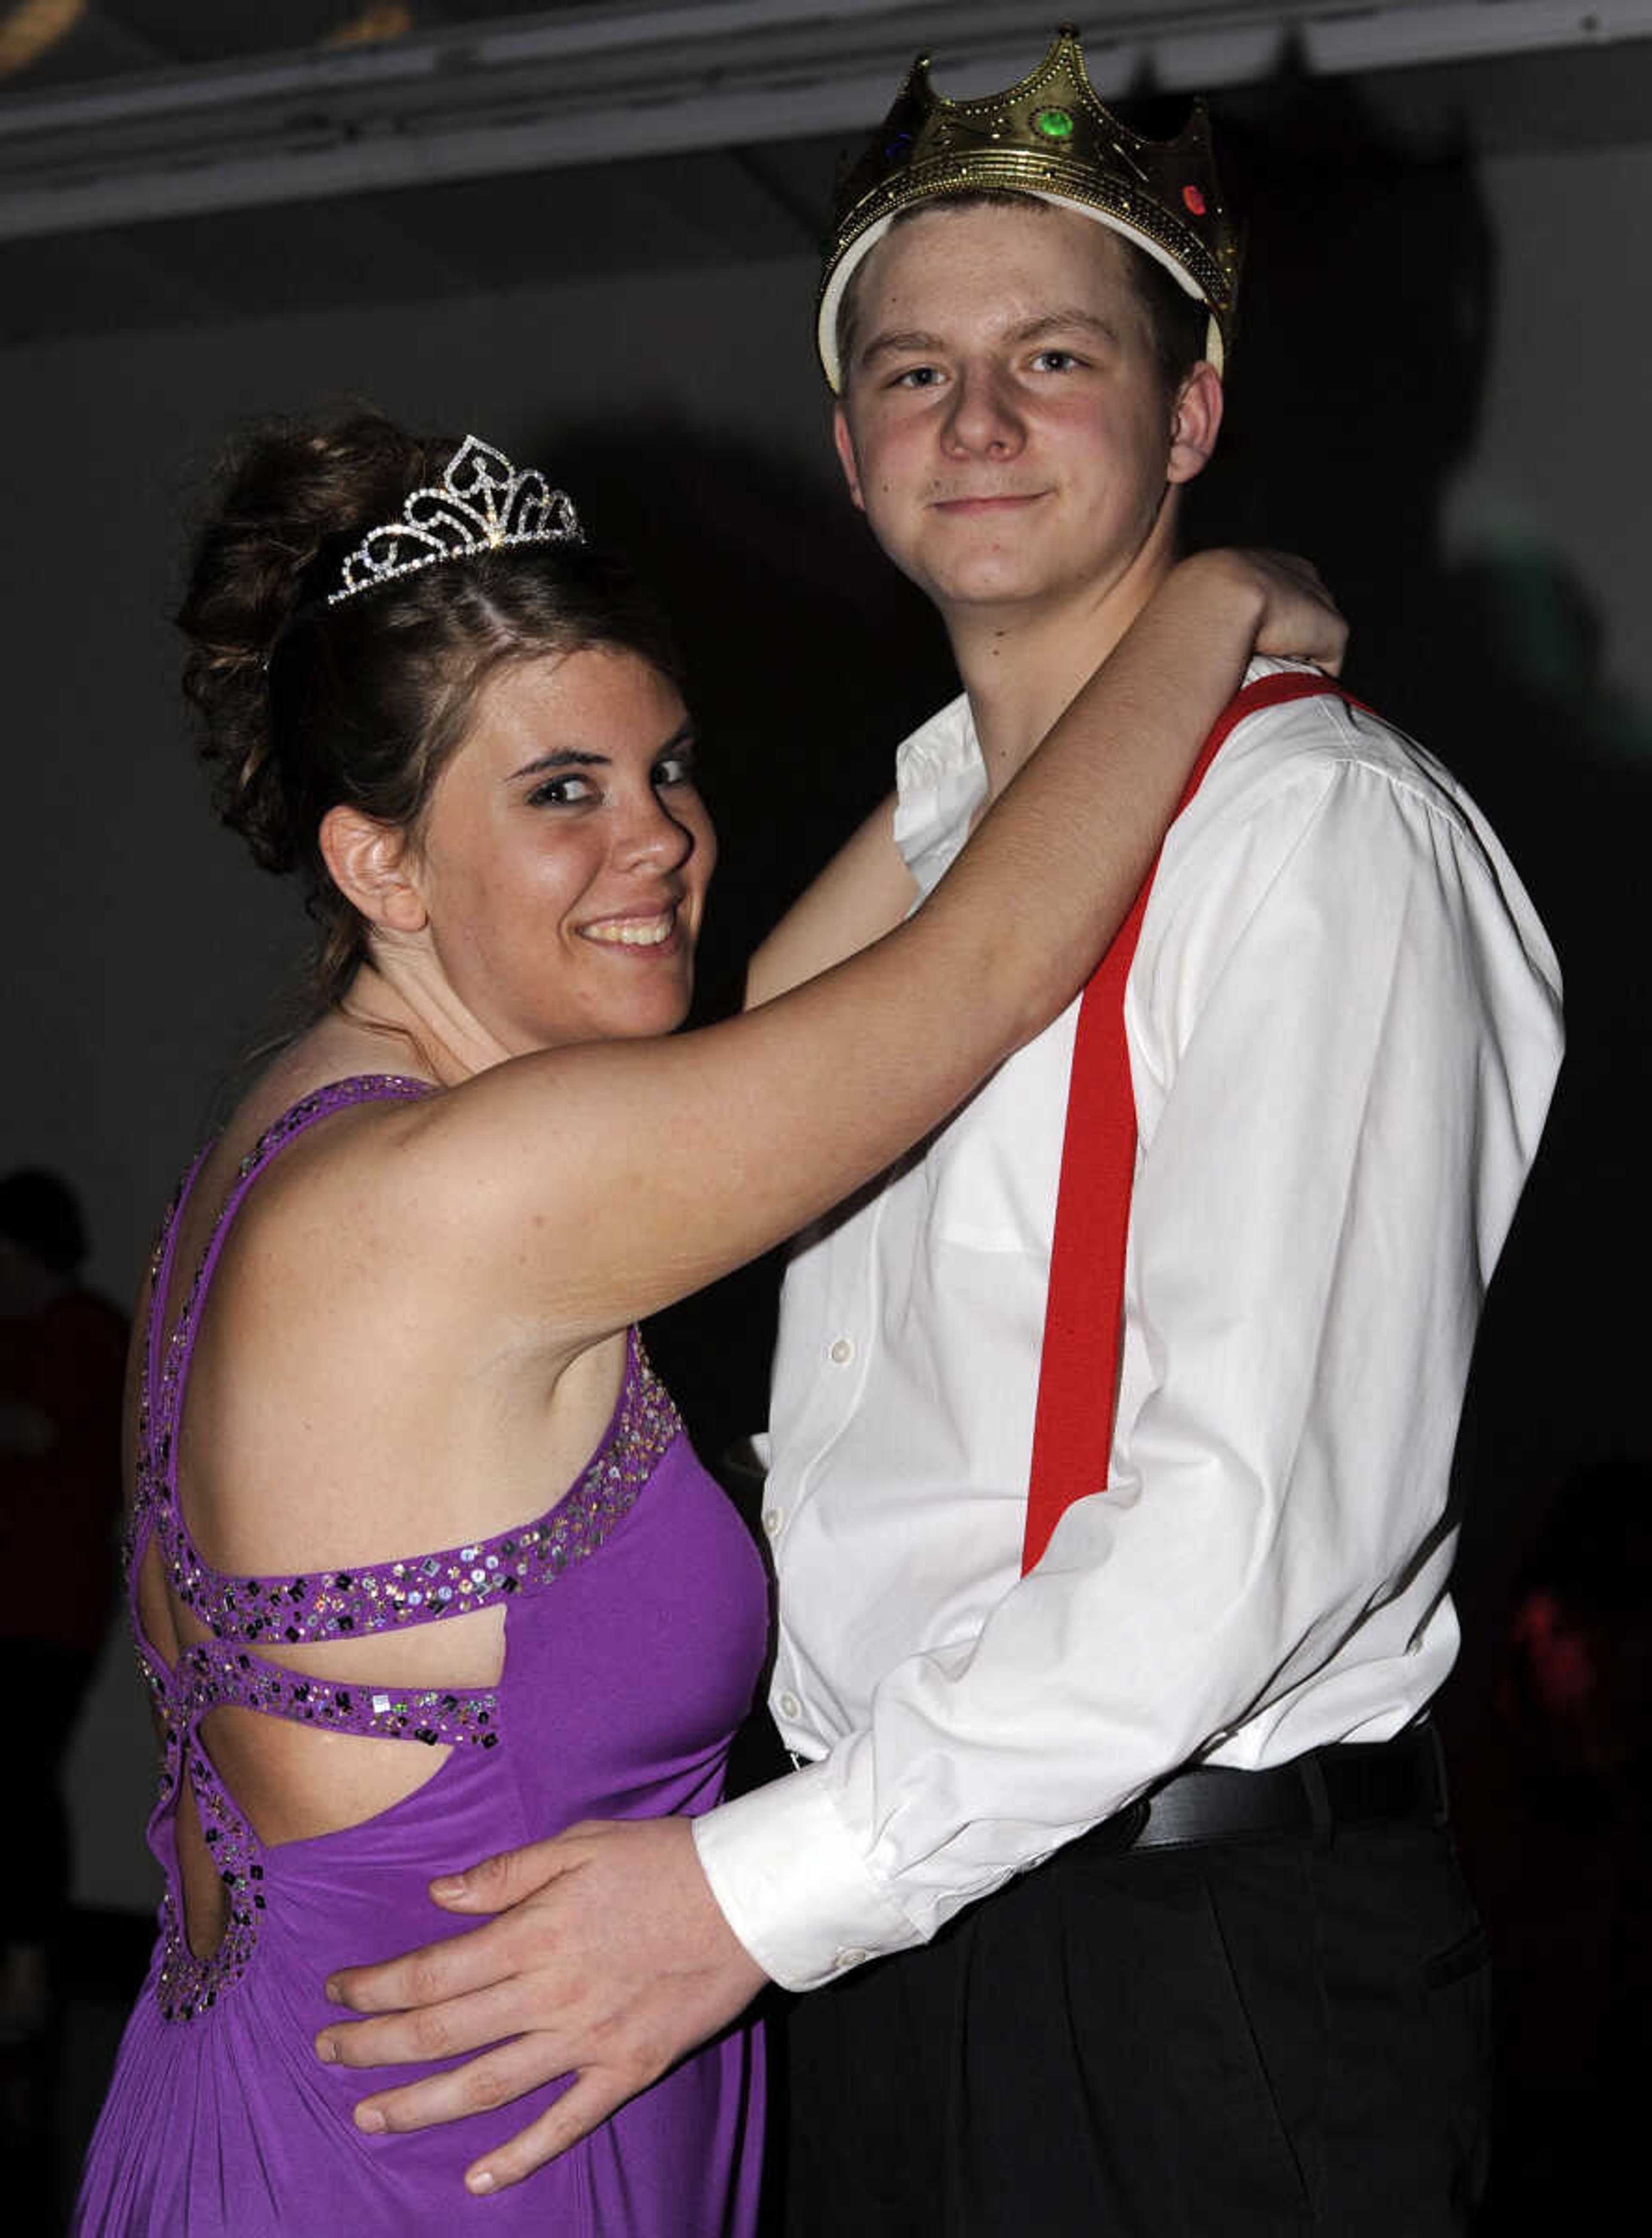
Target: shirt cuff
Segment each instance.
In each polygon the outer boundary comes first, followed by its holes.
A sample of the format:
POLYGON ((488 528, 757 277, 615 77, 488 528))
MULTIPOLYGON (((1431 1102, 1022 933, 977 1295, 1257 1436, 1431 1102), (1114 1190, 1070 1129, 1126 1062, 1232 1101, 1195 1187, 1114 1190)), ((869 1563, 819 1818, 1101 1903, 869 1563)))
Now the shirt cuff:
POLYGON ((830 1798, 830 1766, 824 1761, 801 1770, 698 1817, 692 1826, 700 1863, 730 1928, 763 1970, 787 1990, 804 1990, 830 1981, 876 1956, 918 1944, 923 1938, 869 1872, 830 1798))

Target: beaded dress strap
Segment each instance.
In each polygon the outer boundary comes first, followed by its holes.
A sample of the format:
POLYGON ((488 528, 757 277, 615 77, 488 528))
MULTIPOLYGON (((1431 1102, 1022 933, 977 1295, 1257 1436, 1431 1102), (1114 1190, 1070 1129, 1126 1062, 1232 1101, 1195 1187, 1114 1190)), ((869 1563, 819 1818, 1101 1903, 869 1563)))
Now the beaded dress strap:
POLYGON ((618 1398, 602 1439, 574 1483, 536 1519, 479 1540, 363 1566, 272 1576, 225 1573, 206 1561, 188 1530, 176 1497, 177 1427, 202 1308, 231 1221, 253 1182, 286 1143, 328 1112, 373 1096, 427 1093, 427 1084, 395 1076, 370 1076, 332 1083, 284 1113, 242 1162, 169 1338, 152 1408, 153 1432, 140 1465, 154 1500, 171 1589, 220 1642, 281 1645, 367 1636, 385 1630, 471 1612, 552 1583, 568 1566, 593 1554, 628 1510, 683 1427, 673 1404, 650 1367, 637 1329, 628 1332, 626 1364, 618 1398))
POLYGON ((286 1142, 334 1110, 374 1098, 426 1093, 430 1084, 400 1076, 357 1076, 328 1084, 293 1105, 274 1122, 242 1161, 234 1184, 218 1214, 185 1299, 168 1330, 167 1313, 183 1215, 218 1137, 209 1139, 190 1165, 163 1218, 151 1261, 150 1290, 138 1402, 137 1450, 134 1499, 123 1536, 122 1563, 131 1585, 158 1510, 175 1509, 175 1431, 182 1387, 205 1289, 234 1215, 256 1176, 286 1142))
MULTIPOLYGON (((160 1470, 171 1493, 175 1458, 171 1449, 204 1298, 234 1220, 253 1184, 281 1150, 312 1126, 337 1111, 367 1102, 420 1097, 433 1092, 430 1083, 399 1075, 363 1075, 329 1083, 294 1103, 270 1124, 242 1160, 216 1216, 188 1294, 175 1319, 159 1361, 158 1376, 146 1393, 152 1420, 166 1453, 160 1470)), ((177 1213, 213 1145, 209 1143, 192 1169, 177 1202, 177 1213)), ((169 1275, 177 1227, 175 1218, 169 1235, 166 1273, 169 1275)))
POLYGON ((199 1149, 178 1185, 162 1218, 151 1258, 149 1294, 145 1328, 143 1399, 149 1403, 156 1387, 167 1302, 184 1214, 196 1182, 213 1146, 210 1141, 199 1149))
POLYGON ((168 1689, 173 1710, 193 1722, 215 1707, 232 1705, 325 1729, 361 1736, 413 1740, 427 1745, 469 1743, 492 1749, 499 1739, 497 1688, 464 1685, 420 1687, 331 1679, 291 1670, 232 1643, 214 1639, 183 1650, 168 1689))
POLYGON ((647 1362, 638 1334, 631 1329, 620 1397, 597 1451, 574 1483, 542 1515, 527 1523, 466 1544, 347 1568, 274 1576, 237 1575, 217 1571, 203 1560, 172 1504, 166 1533, 170 1580, 174 1591, 219 1640, 280 1646, 361 1636, 468 1613, 550 1586, 570 1566, 593 1555, 626 1513, 683 1426, 673 1404, 647 1362))
POLYGON ((121 1536, 121 1573, 135 1592, 137 1567, 154 1523, 155 1428, 154 1419, 155 1394, 158 1391, 165 1310, 185 1208, 212 1148, 210 1141, 199 1150, 178 1185, 166 1209, 152 1249, 149 1272, 149 1292, 142 1340, 142 1370, 137 1393, 136 1469, 133 1497, 123 1520, 121 1536))

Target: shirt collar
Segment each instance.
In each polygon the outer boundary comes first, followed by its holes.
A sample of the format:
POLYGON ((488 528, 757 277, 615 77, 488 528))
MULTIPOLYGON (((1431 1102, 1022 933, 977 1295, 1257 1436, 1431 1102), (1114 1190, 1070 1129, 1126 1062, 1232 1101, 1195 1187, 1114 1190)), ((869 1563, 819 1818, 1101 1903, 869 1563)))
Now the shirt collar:
POLYGON ((988 795, 988 778, 966 694, 961 694, 917 729, 899 747, 896 757, 897 801, 894 827, 895 843, 922 893, 928 897, 962 847, 973 819, 988 795))

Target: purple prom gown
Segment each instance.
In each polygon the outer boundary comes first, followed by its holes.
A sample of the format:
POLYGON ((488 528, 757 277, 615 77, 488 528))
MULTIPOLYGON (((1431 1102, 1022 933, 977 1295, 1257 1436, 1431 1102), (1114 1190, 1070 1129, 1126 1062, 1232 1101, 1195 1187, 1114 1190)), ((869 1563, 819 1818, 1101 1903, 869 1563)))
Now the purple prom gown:
POLYGON ((214 1571, 191 1541, 175 1484, 176 1437, 194 1341, 223 1239, 240 1202, 286 1142, 348 1103, 424 1092, 421 1083, 373 1076, 333 1083, 285 1114, 242 1164, 170 1334, 163 1334, 182 1191, 157 1247, 128 1572, 139 1656, 164 1732, 163 1784, 148 1836, 166 1880, 157 1943, 89 2154, 74 2228, 88 2238, 244 2238, 341 2228, 353 2238, 525 2233, 552 2238, 746 2238, 756 2224, 762 2120, 761 2047, 755 2030, 737 2029, 704 2047, 545 2168, 493 2198, 472 2199, 461 2184, 464 2167, 542 2112, 565 2085, 551 2083, 505 2108, 417 2133, 368 2137, 352 2126, 351 2106, 368 2091, 436 2070, 429 2065, 365 2070, 321 2065, 312 2038, 338 2012, 321 1994, 326 1976, 463 1930, 426 1895, 432 1877, 587 1818, 696 1814, 719 1798, 730 1735, 750 1704, 765 1646, 766 1595, 761 1564, 739 1520, 697 1460, 633 1333, 614 1417, 585 1471, 537 1518, 485 1540, 348 1571, 253 1579, 214 1571), (310 1838, 261 1844, 215 1772, 200 1735, 208 1712, 227 1703, 345 1732, 446 1746, 450 1753, 422 1786, 364 1823, 310 1838), (374 1683, 368 1649, 360 1681, 325 1681, 282 1668, 282 1645, 367 1636, 504 1604, 505 1668, 495 1686, 422 1692, 374 1683), (185 1778, 228 1894, 228 1928, 211 1957, 195 1958, 184 1938, 173 1817, 185 1778), (169 1666, 142 1635, 133 1589, 152 1534, 175 1592, 212 1635, 169 1666))

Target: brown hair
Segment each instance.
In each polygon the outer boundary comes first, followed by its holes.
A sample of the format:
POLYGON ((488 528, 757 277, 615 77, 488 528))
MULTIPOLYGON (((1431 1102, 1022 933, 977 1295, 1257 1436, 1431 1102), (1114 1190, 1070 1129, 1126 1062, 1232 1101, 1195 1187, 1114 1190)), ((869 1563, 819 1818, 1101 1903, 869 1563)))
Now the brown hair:
POLYGON ((415 438, 375 413, 355 411, 345 417, 263 421, 234 446, 215 481, 212 509, 198 540, 178 625, 189 641, 182 684, 203 726, 202 757, 215 770, 216 809, 266 870, 303 872, 319 937, 309 986, 318 1009, 337 1001, 367 951, 367 925, 327 876, 318 838, 323 817, 340 804, 406 831, 416 831, 440 771, 465 736, 479 688, 501 664, 598 646, 632 652, 677 682, 681 665, 666 623, 649 597, 618 563, 577 542, 499 547, 423 569, 329 607, 344 557, 373 527, 395 520, 412 491, 436 481, 459 446, 452 438, 415 438))
MULTIPOLYGON (((1173 401, 1187 374, 1204 358, 1208 314, 1204 304, 1186 295, 1171 274, 1126 235, 1109 227, 1108 231, 1124 252, 1133 289, 1147 321, 1158 377, 1166 406, 1173 401)), ((889 231, 936 207, 1015 206, 1045 212, 1054 206, 1039 196, 1009 189, 970 188, 935 193, 895 213, 889 231)), ((869 257, 862 257, 847 282, 836 313, 836 341, 843 381, 846 385, 856 336, 861 286, 869 257)))

